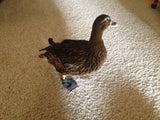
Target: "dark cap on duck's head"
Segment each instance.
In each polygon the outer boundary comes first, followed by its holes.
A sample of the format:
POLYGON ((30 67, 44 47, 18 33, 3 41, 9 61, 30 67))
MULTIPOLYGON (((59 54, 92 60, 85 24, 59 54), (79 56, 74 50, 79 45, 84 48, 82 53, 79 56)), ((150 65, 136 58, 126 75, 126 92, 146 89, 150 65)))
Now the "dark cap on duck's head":
POLYGON ((103 31, 110 26, 117 26, 117 23, 112 21, 110 17, 111 16, 105 15, 107 14, 103 14, 99 16, 98 16, 95 20, 93 24, 92 29, 91 36, 89 41, 91 42, 94 41, 92 42, 102 40, 103 31))
POLYGON ((112 21, 110 17, 110 16, 103 14, 99 16, 95 19, 95 20, 93 24, 93 29, 104 30, 109 26, 113 26, 117 25, 117 23, 112 21))

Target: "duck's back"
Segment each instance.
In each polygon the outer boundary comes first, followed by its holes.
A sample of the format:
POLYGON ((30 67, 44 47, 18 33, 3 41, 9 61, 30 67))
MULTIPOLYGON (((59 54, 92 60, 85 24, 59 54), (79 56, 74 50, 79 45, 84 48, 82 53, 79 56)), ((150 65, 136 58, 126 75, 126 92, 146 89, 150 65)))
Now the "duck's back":
POLYGON ((85 40, 75 40, 65 39, 64 41, 60 43, 56 43, 56 48, 54 49, 55 51, 56 56, 60 58, 61 62, 64 64, 66 63, 71 64, 75 64, 77 63, 86 57, 87 53, 87 48, 89 44, 89 42, 85 40))

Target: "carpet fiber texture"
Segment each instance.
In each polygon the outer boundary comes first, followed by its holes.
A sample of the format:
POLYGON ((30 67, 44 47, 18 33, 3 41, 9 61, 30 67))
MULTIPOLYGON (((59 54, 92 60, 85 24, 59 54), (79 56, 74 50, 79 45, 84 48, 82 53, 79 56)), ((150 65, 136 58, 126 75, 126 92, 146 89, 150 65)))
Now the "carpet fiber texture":
POLYGON ((0 120, 160 120, 160 6, 156 9, 151 9, 149 5, 145 2, 152 2, 152 0, 94 0, 9 0, 3 0, 0 4, 0 120), (47 61, 38 58, 39 52, 38 50, 47 46, 48 44, 47 39, 52 36, 55 42, 61 42, 64 38, 75 39, 89 39, 93 21, 99 14, 107 14, 120 25, 116 28, 109 28, 103 33, 103 38, 108 54, 106 62, 99 71, 90 75, 88 79, 82 79, 78 76, 74 76, 74 77, 78 84, 77 88, 71 92, 65 89, 62 85, 59 76, 54 67, 50 65, 47 61))

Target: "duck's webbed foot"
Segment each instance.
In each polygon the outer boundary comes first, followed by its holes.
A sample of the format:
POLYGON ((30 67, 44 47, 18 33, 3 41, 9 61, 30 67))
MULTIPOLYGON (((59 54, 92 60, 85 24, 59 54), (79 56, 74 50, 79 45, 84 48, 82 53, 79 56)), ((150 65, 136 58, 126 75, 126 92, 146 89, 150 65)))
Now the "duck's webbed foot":
POLYGON ((71 91, 77 87, 77 84, 75 80, 71 77, 69 78, 70 77, 65 77, 65 75, 61 75, 62 85, 67 89, 71 91))

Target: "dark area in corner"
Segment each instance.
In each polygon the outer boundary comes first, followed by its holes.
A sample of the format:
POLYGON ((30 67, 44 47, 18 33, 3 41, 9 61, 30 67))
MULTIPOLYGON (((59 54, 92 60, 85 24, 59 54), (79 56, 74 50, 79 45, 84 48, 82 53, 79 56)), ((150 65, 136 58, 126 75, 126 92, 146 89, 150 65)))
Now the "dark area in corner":
POLYGON ((4 2, 2 1, 4 0, 0 0, 0 3, 4 2))
POLYGON ((157 7, 157 3, 158 5, 159 0, 154 0, 154 3, 151 4, 151 8, 156 9, 157 7))

